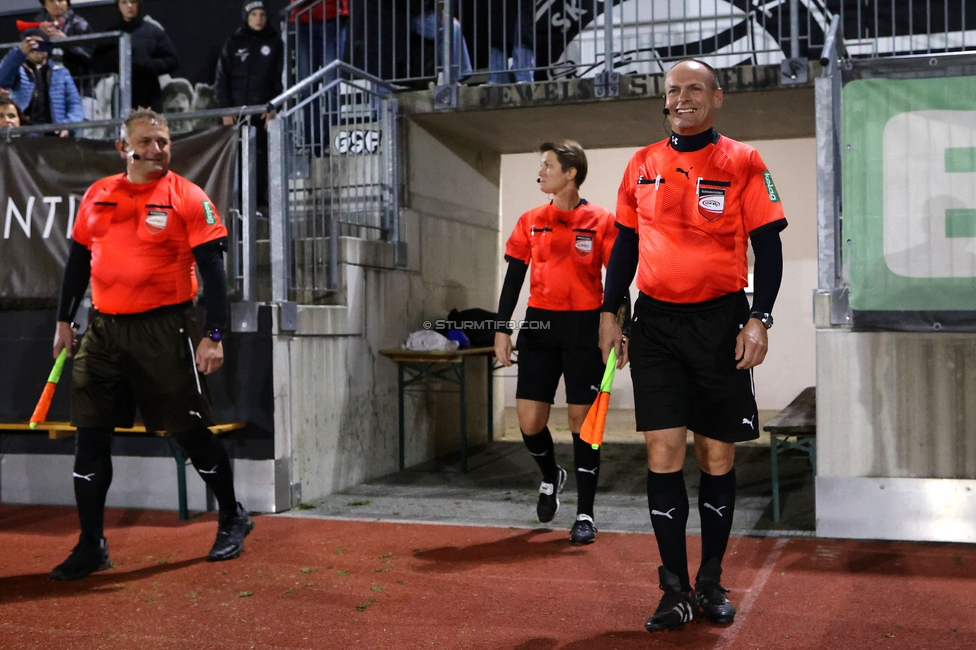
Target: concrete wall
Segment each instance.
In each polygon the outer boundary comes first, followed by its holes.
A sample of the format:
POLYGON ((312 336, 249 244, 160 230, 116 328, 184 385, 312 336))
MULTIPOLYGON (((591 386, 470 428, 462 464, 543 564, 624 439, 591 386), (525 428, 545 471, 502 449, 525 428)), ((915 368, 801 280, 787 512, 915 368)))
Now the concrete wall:
MULTIPOLYGON (((769 331, 770 351, 764 364, 754 371, 759 409, 782 409, 805 387, 815 385, 816 349, 812 312, 812 294, 817 285, 816 145, 813 138, 784 140, 751 141, 768 165, 782 198, 789 225, 782 235, 784 246, 784 277, 774 312, 776 325, 769 331)), ((501 174, 502 181, 501 220, 502 250, 521 213, 548 200, 539 190, 535 180, 539 162, 538 153, 502 155, 501 174)), ((589 172, 581 191, 583 197, 612 211, 615 207, 617 191, 625 166, 638 147, 613 149, 595 149, 587 152, 589 172)), ((633 393, 629 372, 617 373, 611 400, 612 408, 633 408, 633 393)), ((515 404, 516 369, 505 370, 505 402, 509 407, 515 404)), ((519 318, 527 304, 529 289, 526 281, 515 314, 519 318)), ((561 385, 555 403, 566 404, 561 385)), ((636 284, 631 288, 632 296, 637 296, 636 284)), ((502 264, 499 278, 503 277, 506 266, 502 264)), ((574 137, 571 132, 562 137, 574 137)))
POLYGON ((976 336, 970 334, 856 333, 842 327, 817 331, 818 375, 817 379, 818 457, 816 488, 817 535, 829 537, 976 543, 976 410, 972 396, 976 387, 976 336))
POLYGON ((817 338, 820 371, 818 375, 818 477, 894 477, 976 479, 976 400, 976 336, 966 334, 856 333, 840 328, 818 331, 817 338))
MULTIPOLYGON (((378 354, 381 349, 398 347, 425 321, 446 318, 451 308, 491 307, 497 298, 499 155, 439 138, 409 121, 405 121, 407 179, 403 228, 408 254, 406 268, 393 266, 392 246, 346 242, 348 264, 343 265, 344 306, 299 307, 299 326, 295 334, 279 334, 275 340, 276 454, 289 481, 300 486, 301 499, 308 501, 398 469, 397 365, 378 354)), ((459 448, 458 396, 431 392, 407 395, 405 425, 405 463, 408 467, 459 448)), ((468 366, 468 440, 471 445, 486 441, 486 371, 480 358, 468 366)), ((284 477, 278 477, 279 507, 288 507, 283 489, 284 477)))

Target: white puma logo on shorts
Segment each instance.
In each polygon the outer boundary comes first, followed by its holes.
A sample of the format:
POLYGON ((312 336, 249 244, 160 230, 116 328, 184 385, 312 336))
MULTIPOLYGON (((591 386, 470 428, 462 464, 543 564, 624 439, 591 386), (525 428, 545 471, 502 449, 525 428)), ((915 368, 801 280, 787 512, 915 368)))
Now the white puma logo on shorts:
POLYGON ((752 420, 754 416, 753 417, 747 418, 743 418, 742 420, 742 424, 747 424, 749 425, 751 429, 755 430, 755 427, 752 421, 752 420))

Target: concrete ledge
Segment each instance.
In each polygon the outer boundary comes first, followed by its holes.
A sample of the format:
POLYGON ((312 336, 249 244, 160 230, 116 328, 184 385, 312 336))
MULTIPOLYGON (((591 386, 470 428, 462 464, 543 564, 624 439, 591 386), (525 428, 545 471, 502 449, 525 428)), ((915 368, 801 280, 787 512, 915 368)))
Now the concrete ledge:
POLYGON ((370 240, 352 237, 340 237, 340 244, 342 251, 340 257, 343 264, 393 270, 398 268, 395 262, 396 246, 393 242, 370 240))
POLYGON ((818 537, 976 543, 976 480, 908 478, 830 477, 819 476, 816 480, 816 507, 817 533, 818 537))

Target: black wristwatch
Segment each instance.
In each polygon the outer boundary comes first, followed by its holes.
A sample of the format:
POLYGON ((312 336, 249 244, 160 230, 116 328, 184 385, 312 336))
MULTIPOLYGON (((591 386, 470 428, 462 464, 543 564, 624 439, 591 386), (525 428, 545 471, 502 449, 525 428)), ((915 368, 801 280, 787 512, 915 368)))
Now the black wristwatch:
POLYGON ((767 330, 773 326, 774 320, 772 314, 767 312, 762 312, 754 311, 750 313, 750 318, 758 319, 767 330))
POLYGON ((205 332, 205 336, 211 340, 211 341, 219 343, 222 339, 222 333, 221 329, 214 327, 216 328, 209 329, 205 332))

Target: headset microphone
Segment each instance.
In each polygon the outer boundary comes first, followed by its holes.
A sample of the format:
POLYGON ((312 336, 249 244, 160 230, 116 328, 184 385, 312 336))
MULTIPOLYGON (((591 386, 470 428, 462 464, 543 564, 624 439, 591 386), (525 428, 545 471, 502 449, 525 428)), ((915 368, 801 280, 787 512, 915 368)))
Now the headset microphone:
POLYGON ((539 178, 535 179, 538 181, 536 182, 541 184, 541 179, 539 178))
POLYGON ((663 115, 667 116, 670 114, 670 110, 668 108, 664 108, 662 112, 663 114, 663 115))
POLYGON ((141 156, 132 151, 128 151, 130 152, 127 152, 127 156, 131 158, 132 160, 136 161, 141 160, 141 156))

